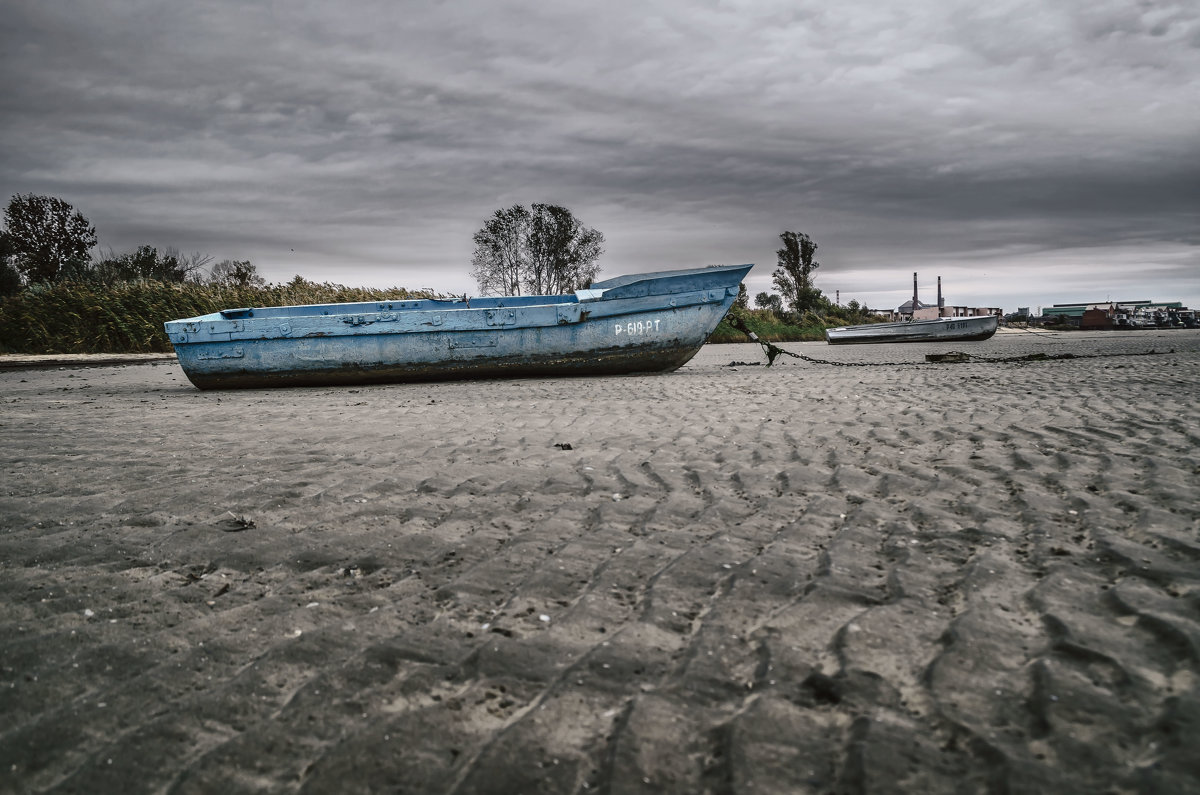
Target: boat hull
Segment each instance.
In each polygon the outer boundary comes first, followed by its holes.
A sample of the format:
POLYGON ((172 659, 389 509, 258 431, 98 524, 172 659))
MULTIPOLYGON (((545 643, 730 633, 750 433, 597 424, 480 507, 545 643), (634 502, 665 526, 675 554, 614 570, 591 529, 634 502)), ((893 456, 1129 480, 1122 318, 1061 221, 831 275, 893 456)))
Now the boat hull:
POLYGON ((998 318, 992 315, 962 318, 948 318, 862 325, 836 328, 825 330, 828 344, 852 344, 920 342, 982 341, 988 339, 996 333, 998 326, 998 318))
POLYGON ((188 380, 201 389, 331 385, 478 378, 597 375, 671 371, 689 361, 728 310, 750 265, 617 277, 570 296, 533 296, 445 301, 424 300, 233 310, 166 323, 166 328, 188 380))

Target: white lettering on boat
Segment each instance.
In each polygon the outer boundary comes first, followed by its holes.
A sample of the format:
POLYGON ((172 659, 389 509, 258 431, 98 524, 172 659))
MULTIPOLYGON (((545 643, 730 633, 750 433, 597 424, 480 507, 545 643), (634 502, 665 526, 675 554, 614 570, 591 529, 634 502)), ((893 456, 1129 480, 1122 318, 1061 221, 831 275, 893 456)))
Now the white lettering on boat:
POLYGON ((661 318, 655 318, 646 320, 630 321, 624 324, 615 324, 614 328, 614 332, 617 337, 623 334, 630 336, 652 333, 657 333, 661 322, 661 318))

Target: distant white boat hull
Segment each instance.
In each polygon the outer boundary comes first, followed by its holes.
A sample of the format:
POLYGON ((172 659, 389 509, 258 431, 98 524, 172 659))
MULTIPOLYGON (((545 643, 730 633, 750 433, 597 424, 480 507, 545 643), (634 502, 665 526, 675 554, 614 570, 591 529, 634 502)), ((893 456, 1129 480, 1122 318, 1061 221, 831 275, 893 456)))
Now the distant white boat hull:
POLYGON ((998 325, 998 318, 995 314, 970 317, 946 318, 860 325, 827 329, 825 333, 828 344, 846 344, 922 342, 977 341, 985 340, 995 335, 998 325))

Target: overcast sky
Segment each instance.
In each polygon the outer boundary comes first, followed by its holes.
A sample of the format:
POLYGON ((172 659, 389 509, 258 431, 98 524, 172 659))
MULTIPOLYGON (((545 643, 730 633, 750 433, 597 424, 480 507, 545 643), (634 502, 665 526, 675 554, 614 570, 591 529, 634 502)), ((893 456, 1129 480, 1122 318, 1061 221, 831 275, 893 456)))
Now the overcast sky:
POLYGON ((51 194, 70 202, 96 225, 102 248, 125 252, 142 243, 252 262, 272 282, 292 278, 476 293, 469 273, 473 234, 497 208, 537 202, 560 203, 607 237, 600 274, 753 261, 750 292, 769 290, 781 231, 807 232, 818 245, 817 287, 877 307, 895 307, 911 295, 912 272, 921 272, 922 300, 932 301, 940 274, 948 303, 1016 308, 1076 300, 1175 299, 1200 307, 1200 3, 1125 0, 815 0, 536 2, 316 2, 0 0, 0 202, 17 193, 51 194))

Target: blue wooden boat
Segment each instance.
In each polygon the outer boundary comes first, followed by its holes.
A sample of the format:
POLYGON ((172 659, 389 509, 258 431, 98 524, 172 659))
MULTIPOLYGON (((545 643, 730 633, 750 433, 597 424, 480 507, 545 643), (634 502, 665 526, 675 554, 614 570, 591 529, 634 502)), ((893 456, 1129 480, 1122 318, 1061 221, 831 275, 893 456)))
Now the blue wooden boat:
POLYGON ((751 264, 617 276, 568 295, 405 300, 338 304, 233 309, 164 323, 186 376, 200 389, 369 383, 447 379, 616 374, 671 371, 690 360, 729 309, 751 264))

